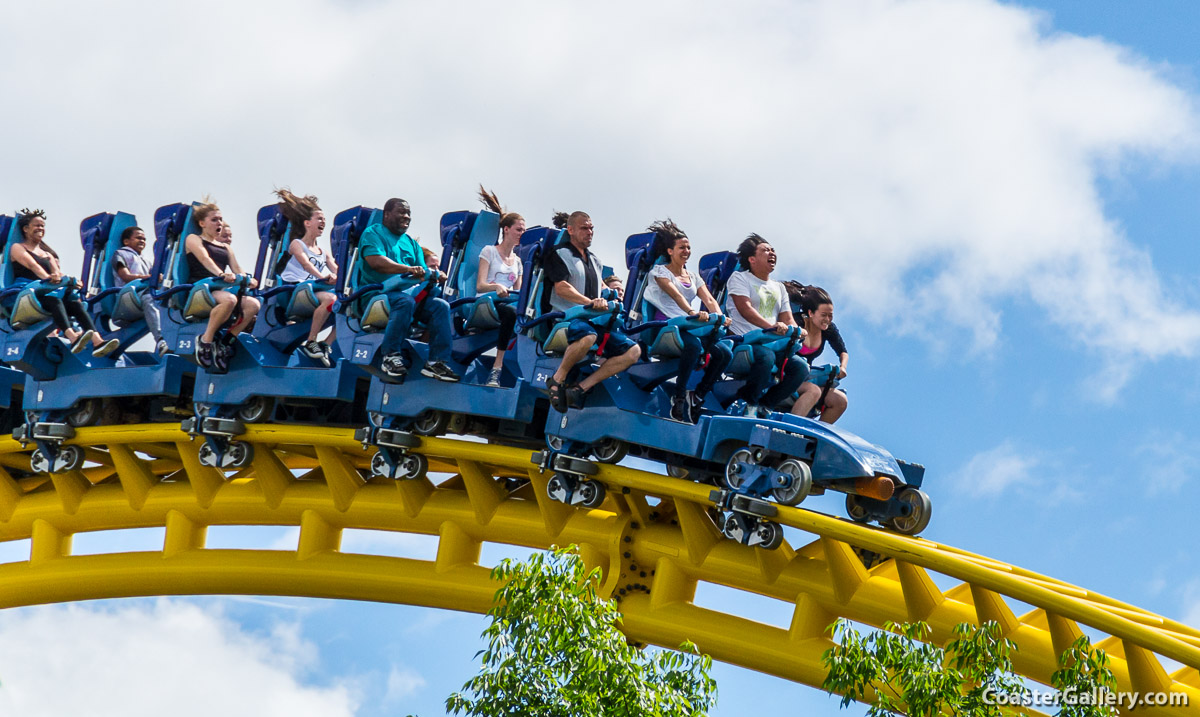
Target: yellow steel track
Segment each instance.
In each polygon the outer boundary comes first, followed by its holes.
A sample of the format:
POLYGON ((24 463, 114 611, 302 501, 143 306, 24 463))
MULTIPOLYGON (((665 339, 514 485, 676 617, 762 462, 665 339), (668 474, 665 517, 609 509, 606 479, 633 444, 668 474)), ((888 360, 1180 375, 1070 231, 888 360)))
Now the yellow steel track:
POLYGON ((709 514, 709 487, 619 466, 602 466, 598 477, 609 489, 602 507, 585 511, 548 500, 545 481, 525 450, 450 439, 425 439, 418 451, 430 458, 432 478, 408 482, 366 479, 371 454, 355 442, 349 429, 271 425, 250 426, 244 439, 256 447, 252 467, 225 472, 199 464, 198 444, 172 425, 82 428, 71 442, 87 447, 87 462, 81 470, 52 476, 29 473, 29 447, 0 438, 0 541, 31 539, 29 560, 0 565, 0 608, 99 598, 176 594, 244 594, 306 596, 400 603, 485 613, 497 587, 478 561, 484 541, 540 548, 576 543, 589 563, 603 568, 605 592, 620 598, 625 632, 634 640, 673 648, 690 639, 713 658, 818 687, 826 675, 819 659, 831 644, 824 630, 837 616, 876 626, 888 621, 925 620, 933 629, 932 641, 943 643, 957 623, 995 620, 1019 647, 1014 662, 1020 674, 1047 684, 1059 652, 1081 635, 1080 624, 1102 632, 1121 690, 1186 692, 1191 708, 1140 707, 1139 715, 1200 713, 1200 631, 1069 584, 960 550, 797 508, 780 507, 778 521, 811 535, 811 543, 768 551, 739 545, 721 537, 709 514), (698 582, 719 584, 773 598, 793 607, 792 623, 785 630, 694 605, 698 582), (343 529, 391 531, 438 536, 437 558, 431 561, 339 552, 343 529), (227 525, 299 526, 297 550, 221 550, 205 548, 206 528, 227 525), (162 551, 72 556, 71 539, 77 532, 165 527, 162 551), (893 558, 867 570, 854 548, 893 558), (961 582, 947 591, 935 586, 931 571, 961 582), (1034 606, 1027 614, 1015 615, 1005 597, 1034 606), (503 478, 529 478, 525 486, 509 493, 503 478), (1184 664, 1169 673, 1160 656, 1184 664))

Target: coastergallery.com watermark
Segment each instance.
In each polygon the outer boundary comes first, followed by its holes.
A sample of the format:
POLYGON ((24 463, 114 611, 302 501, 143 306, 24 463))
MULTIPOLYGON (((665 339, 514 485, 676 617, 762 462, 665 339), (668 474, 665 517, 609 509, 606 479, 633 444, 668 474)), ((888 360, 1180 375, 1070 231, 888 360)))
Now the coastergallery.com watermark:
POLYGON ((1035 707, 1054 707, 1067 705, 1088 706, 1108 706, 1131 710, 1141 707, 1189 707, 1189 695, 1181 692, 1115 692, 1106 690, 1092 691, 1080 691, 1070 688, 1060 691, 1045 691, 1028 690, 1018 693, 998 692, 988 687, 983 694, 984 703, 991 705, 1035 707))

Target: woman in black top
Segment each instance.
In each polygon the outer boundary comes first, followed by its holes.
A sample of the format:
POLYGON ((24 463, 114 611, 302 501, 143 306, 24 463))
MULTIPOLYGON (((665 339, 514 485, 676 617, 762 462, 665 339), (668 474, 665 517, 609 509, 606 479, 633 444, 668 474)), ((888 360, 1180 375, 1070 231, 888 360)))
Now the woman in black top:
MULTIPOLYGON (((797 354, 811 365, 824 349, 827 342, 832 347, 839 359, 838 379, 845 378, 849 357, 845 344, 833 320, 833 302, 828 293, 820 287, 803 285, 790 280, 785 284, 791 303, 800 310, 796 315, 801 318, 807 335, 797 354)), ((833 424, 847 409, 848 401, 844 392, 836 388, 832 388, 825 394, 824 407, 821 413, 821 420, 833 424)), ((821 399, 823 387, 812 383, 811 379, 800 386, 799 395, 793 413, 803 416, 808 414, 821 399)))
POLYGON ((91 343, 94 356, 103 357, 119 348, 119 340, 113 339, 106 342, 97 331, 91 317, 81 302, 75 289, 77 283, 72 277, 64 277, 59 266, 57 253, 44 242, 46 221, 44 211, 23 209, 16 220, 22 239, 12 247, 10 255, 17 284, 39 281, 43 284, 34 291, 43 309, 47 311, 55 325, 72 344, 71 351, 78 354, 91 343), (61 298, 51 295, 63 283, 69 285, 61 298), (74 328, 71 319, 78 323, 79 331, 74 328))
MULTIPOLYGON (((223 243, 219 240, 224 224, 220 209, 214 203, 205 203, 194 208, 193 215, 201 230, 201 234, 190 234, 185 241, 186 259, 189 271, 189 280, 193 282, 208 278, 215 278, 231 284, 243 273, 230 245, 223 243)), ((229 291, 217 289, 211 292, 215 303, 209 315, 205 332, 197 340, 195 355, 199 364, 207 368, 213 365, 215 354, 214 342, 217 333, 234 312, 237 305, 237 296, 229 291)), ((243 296, 241 300, 242 315, 230 328, 230 335, 235 336, 252 324, 260 306, 259 300, 250 296, 243 296)), ((250 277, 249 288, 256 288, 257 282, 250 277)))

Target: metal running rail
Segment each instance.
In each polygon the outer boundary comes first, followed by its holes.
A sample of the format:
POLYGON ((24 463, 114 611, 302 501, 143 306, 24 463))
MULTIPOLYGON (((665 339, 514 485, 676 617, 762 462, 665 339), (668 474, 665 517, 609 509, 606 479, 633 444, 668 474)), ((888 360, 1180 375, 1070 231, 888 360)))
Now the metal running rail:
POLYGON ((626 634, 633 640, 672 648, 689 639, 716 659, 818 687, 826 676, 820 657, 832 644, 824 630, 837 616, 878 627, 886 621, 925 620, 933 627, 932 642, 945 643, 956 623, 995 620, 1019 647, 1013 659, 1018 673, 1047 684, 1058 654, 1088 626, 1108 636, 1097 644, 1108 652, 1121 690, 1186 693, 1191 707, 1138 707, 1138 715, 1200 714, 1200 631, 1075 586, 968 552, 797 508, 780 507, 776 520, 813 536, 807 545, 767 551, 724 540, 709 515, 709 486, 619 466, 601 465, 597 476, 609 489, 603 506, 590 511, 553 502, 544 493, 549 477, 530 462, 531 451, 462 440, 425 438, 415 450, 430 459, 430 477, 411 481, 366 479, 371 456, 346 428, 251 424, 240 438, 255 446, 252 465, 233 472, 200 465, 198 445, 173 425, 80 428, 71 442, 85 447, 87 461, 81 469, 56 475, 30 473, 29 450, 11 439, 0 439, 0 541, 32 539, 29 560, 0 565, 0 608, 100 598, 177 594, 258 594, 370 600, 485 613, 497 586, 478 562, 484 541, 543 549, 575 542, 588 564, 603 568, 603 592, 620 600, 626 634), (794 606, 790 626, 785 629, 699 607, 692 602, 700 581, 753 592, 794 606), (339 552, 344 528, 438 535, 437 557, 432 561, 339 552), (205 548, 206 528, 225 525, 300 526, 297 550, 223 550, 205 548), (162 551, 71 556, 71 537, 85 531, 165 527, 162 551), (930 579, 930 571, 962 581, 944 592, 930 579), (1035 609, 1017 617, 1004 598, 1031 604, 1035 609), (865 549, 888 558, 868 569, 860 556, 865 549), (1169 674, 1159 657, 1184 664, 1169 674))

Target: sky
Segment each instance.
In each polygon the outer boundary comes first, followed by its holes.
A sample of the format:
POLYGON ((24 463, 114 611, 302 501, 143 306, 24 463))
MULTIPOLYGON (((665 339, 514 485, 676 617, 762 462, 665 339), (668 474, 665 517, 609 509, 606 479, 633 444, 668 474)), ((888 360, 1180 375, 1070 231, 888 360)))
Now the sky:
MULTIPOLYGON (((1200 8, 1189 1, 838 0, 563 3, 428 3, 375 1, 51 2, 4 6, 8 35, 0 47, 2 165, 0 211, 39 206, 48 212, 48 241, 78 267, 77 222, 96 211, 131 211, 148 224, 156 206, 212 195, 222 206, 244 264, 253 263, 253 215, 278 186, 318 195, 327 213, 400 195, 413 203, 413 234, 433 239, 441 212, 471 207, 480 181, 532 223, 547 222, 553 209, 591 213, 600 257, 616 263, 625 237, 668 215, 686 229, 699 253, 730 248, 751 230, 770 239, 780 252, 780 274, 827 287, 850 352, 846 428, 925 466, 934 515, 926 537, 1022 566, 1200 626, 1200 560, 1188 529, 1200 500, 1200 257, 1193 239, 1200 213, 1200 54, 1194 39, 1200 8)), ((274 598, 203 597, 115 601, 0 612, 0 714, 152 714, 165 694, 182 695, 177 714, 441 715, 443 699, 473 674, 481 617, 399 606, 274 598)), ((720 714, 838 713, 836 701, 815 690, 720 665, 720 714)), ((294 546, 288 530, 210 532, 213 547, 294 546)), ((779 624, 788 612, 713 590, 699 601, 779 624)), ((431 542, 405 535, 382 544, 347 535, 345 549, 431 556, 431 542)), ((76 538, 77 550, 153 549, 161 534, 76 538)), ((837 496, 822 496, 810 507, 842 515, 837 496)), ((485 564, 520 551, 488 547, 485 564)), ((0 558, 19 559, 22 545, 0 545, 0 558)))

